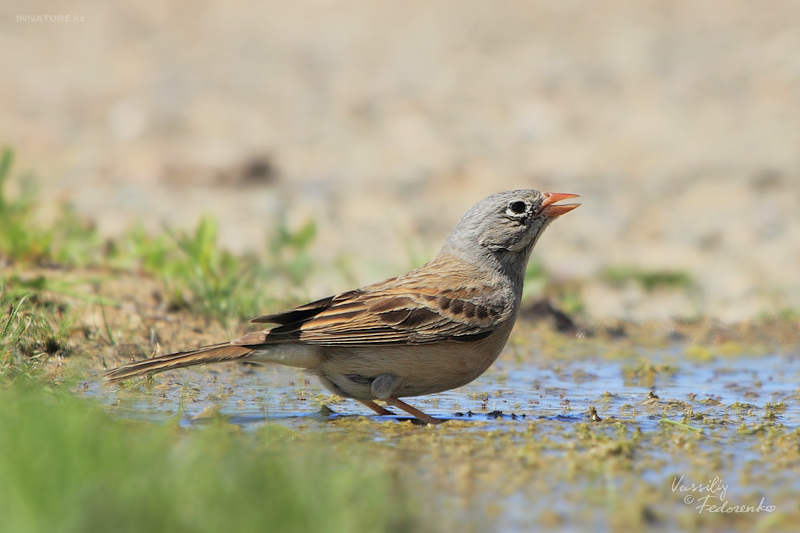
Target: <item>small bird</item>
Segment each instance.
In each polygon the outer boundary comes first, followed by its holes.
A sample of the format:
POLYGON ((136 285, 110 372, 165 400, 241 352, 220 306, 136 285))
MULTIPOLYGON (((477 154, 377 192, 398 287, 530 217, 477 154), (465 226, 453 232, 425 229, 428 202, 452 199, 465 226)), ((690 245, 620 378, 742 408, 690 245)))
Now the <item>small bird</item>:
POLYGON ((249 333, 236 340, 140 361, 106 371, 103 376, 111 382, 195 365, 231 361, 273 363, 302 368, 317 376, 325 387, 341 396, 357 400, 380 415, 395 414, 374 402, 378 400, 407 412, 428 425, 442 422, 404 402, 400 398, 431 394, 463 386, 480 376, 497 358, 508 339, 520 307, 525 271, 532 249, 549 222, 581 205, 556 203, 579 195, 516 189, 491 195, 469 209, 446 241, 438 255, 428 263, 405 274, 384 281, 308 303, 285 312, 251 319, 253 323, 276 324, 270 329, 249 333))

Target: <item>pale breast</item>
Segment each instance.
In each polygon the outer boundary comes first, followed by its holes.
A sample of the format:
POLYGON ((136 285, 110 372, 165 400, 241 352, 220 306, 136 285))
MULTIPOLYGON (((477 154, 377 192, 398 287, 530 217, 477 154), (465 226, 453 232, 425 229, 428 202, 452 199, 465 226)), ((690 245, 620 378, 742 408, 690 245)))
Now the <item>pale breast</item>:
POLYGON ((501 352, 513 327, 513 319, 482 339, 470 342, 453 342, 425 345, 393 345, 365 347, 333 347, 325 349, 325 361, 312 370, 328 388, 341 395, 359 399, 376 399, 371 384, 376 377, 389 374, 397 378, 392 396, 399 397, 415 396, 441 392, 462 386, 474 380, 488 369, 501 352))

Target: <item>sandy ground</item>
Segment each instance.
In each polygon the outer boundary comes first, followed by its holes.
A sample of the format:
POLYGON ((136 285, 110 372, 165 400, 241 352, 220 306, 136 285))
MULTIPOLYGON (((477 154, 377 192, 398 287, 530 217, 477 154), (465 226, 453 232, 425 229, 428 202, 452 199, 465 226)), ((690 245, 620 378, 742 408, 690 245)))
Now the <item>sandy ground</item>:
POLYGON ((431 256, 470 204, 495 191, 526 187, 581 194, 583 207, 551 226, 534 255, 560 279, 585 279, 580 291, 589 316, 643 319, 703 314, 729 321, 800 306, 800 99, 800 3, 780 0, 765 7, 744 0, 501 2, 300 1, 102 4, 87 1, 39 2, 10 1, 0 7, 0 141, 17 150, 17 172, 37 183, 48 217, 57 202, 69 202, 111 236, 141 219, 154 231, 164 226, 191 227, 203 212, 218 216, 225 245, 237 250, 263 247, 264 236, 282 215, 293 223, 316 218, 321 233, 313 252, 321 264, 314 293, 349 288, 342 276, 325 276, 337 257, 347 257, 357 280, 363 284, 406 269, 412 255, 431 256), (697 282, 691 290, 647 294, 635 287, 615 288, 594 280, 605 267, 622 265, 689 272, 697 282), (71 15, 71 21, 26 19, 27 15, 71 15))

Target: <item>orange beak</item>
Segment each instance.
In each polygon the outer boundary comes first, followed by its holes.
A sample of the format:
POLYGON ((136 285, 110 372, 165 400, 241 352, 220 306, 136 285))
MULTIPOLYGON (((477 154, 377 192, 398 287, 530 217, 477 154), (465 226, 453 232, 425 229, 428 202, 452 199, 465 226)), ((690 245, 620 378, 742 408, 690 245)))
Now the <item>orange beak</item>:
POLYGON ((565 193, 544 193, 545 198, 542 203, 540 213, 546 216, 554 218, 558 217, 580 206, 582 204, 574 204, 554 205, 561 200, 578 197, 580 195, 565 193))

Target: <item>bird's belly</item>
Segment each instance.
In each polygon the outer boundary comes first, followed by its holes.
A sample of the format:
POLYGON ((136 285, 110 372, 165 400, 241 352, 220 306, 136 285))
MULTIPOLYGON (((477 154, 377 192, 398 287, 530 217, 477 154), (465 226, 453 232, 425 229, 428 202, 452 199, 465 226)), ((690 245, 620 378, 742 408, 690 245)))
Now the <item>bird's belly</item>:
POLYGON ((483 374, 496 359, 504 346, 510 332, 510 327, 505 331, 497 331, 483 340, 472 342, 455 342, 427 345, 400 345, 394 346, 339 348, 326 350, 327 359, 321 365, 313 370, 328 388, 339 394, 358 399, 376 399, 371 386, 372 380, 378 376, 389 374, 397 378, 397 383, 391 395, 395 397, 415 396, 436 393, 463 386, 483 374))

